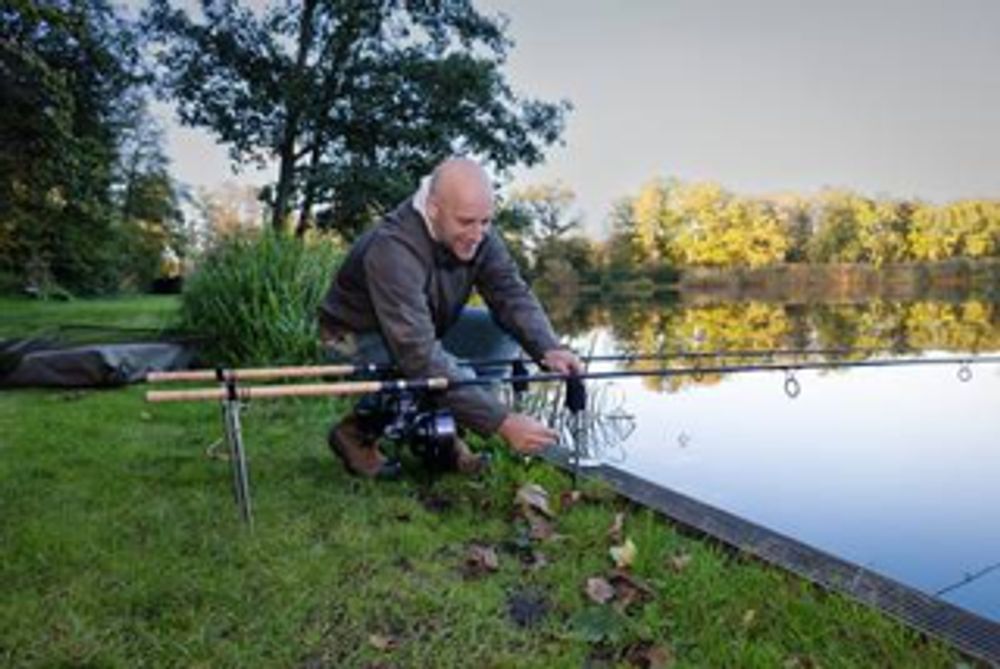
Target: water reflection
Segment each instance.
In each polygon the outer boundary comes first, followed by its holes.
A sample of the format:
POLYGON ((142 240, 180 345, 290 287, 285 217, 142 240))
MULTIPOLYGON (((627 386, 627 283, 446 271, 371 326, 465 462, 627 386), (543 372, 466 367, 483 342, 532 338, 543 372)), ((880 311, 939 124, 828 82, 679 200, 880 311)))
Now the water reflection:
MULTIPOLYGON (((809 359, 877 360, 886 357, 955 357, 955 366, 846 369, 796 372, 802 393, 793 400, 786 392, 786 377, 780 372, 726 376, 707 374, 620 380, 615 385, 622 402, 610 404, 619 415, 632 416, 632 428, 609 448, 607 462, 875 570, 1000 622, 1000 538, 988 513, 1000 504, 1000 489, 994 484, 1000 465, 1000 410, 1000 365, 976 366, 965 384, 959 377, 961 358, 1000 351, 1000 310, 995 303, 974 300, 965 302, 912 301, 895 303, 788 305, 752 301, 737 304, 631 303, 575 305, 573 343, 578 349, 603 354, 648 355, 678 352, 794 350, 776 360, 803 359, 809 351, 828 350, 809 359)), ((691 368, 705 362, 690 358, 605 363, 603 369, 691 368)), ((549 419, 558 403, 558 390, 549 390, 549 419)), ((747 362, 734 356, 720 359, 726 363, 747 362)), ((605 457, 596 447, 595 460, 605 457)))

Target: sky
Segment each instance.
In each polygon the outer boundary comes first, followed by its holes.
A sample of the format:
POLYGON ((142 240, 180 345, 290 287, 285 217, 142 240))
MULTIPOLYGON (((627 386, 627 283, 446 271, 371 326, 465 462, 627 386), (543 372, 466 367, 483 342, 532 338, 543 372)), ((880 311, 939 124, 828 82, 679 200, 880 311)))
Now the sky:
MULTIPOLYGON (((824 187, 847 187, 869 194, 943 201, 965 197, 1000 197, 1000 0, 478 0, 480 10, 505 13, 514 43, 506 69, 509 83, 522 95, 550 100, 567 99, 572 103, 562 146, 549 149, 544 165, 513 173, 513 186, 560 181, 574 190, 588 232, 602 237, 610 204, 656 177, 713 181, 742 194, 810 193, 824 187)), ((225 153, 202 133, 170 125, 167 144, 178 178, 189 184, 211 186, 231 177, 225 153)), ((240 179, 261 183, 274 175, 249 173, 240 179)))

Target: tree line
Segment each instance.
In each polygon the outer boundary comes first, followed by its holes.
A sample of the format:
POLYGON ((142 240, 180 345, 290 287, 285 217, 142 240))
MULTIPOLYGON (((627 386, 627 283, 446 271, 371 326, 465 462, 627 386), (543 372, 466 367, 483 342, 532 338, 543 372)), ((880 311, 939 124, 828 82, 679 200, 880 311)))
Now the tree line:
POLYGON ((201 0, 196 3, 149 0, 139 17, 130 18, 106 0, 0 0, 0 288, 63 289, 78 293, 108 292, 149 283, 165 250, 183 257, 189 243, 184 217, 186 193, 170 175, 159 130, 148 112, 148 102, 156 97, 174 104, 182 124, 204 129, 228 149, 234 165, 274 163, 278 178, 257 194, 270 227, 280 233, 303 235, 311 229, 334 231, 346 239, 355 235, 376 215, 399 202, 440 159, 456 153, 474 154, 501 175, 514 166, 536 164, 560 137, 569 104, 525 98, 515 94, 501 70, 511 47, 505 17, 483 14, 468 0, 402 2, 395 0, 275 0, 259 11, 236 0, 201 0))
POLYGON ((1000 200, 968 199, 939 204, 913 200, 868 197, 845 189, 826 189, 813 196, 794 195, 751 197, 737 195, 712 182, 685 183, 675 179, 658 179, 645 184, 635 196, 622 199, 612 213, 613 232, 610 242, 617 261, 632 264, 665 263, 683 267, 760 267, 791 262, 830 263, 865 263, 880 266, 891 263, 938 261, 958 257, 975 259, 1000 256, 1000 200))

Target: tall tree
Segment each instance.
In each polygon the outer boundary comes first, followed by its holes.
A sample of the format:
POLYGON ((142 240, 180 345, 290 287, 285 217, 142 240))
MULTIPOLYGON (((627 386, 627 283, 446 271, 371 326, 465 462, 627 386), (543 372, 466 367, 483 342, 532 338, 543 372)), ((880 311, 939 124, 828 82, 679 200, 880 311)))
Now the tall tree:
POLYGON ((117 288, 114 187, 121 129, 138 104, 134 93, 142 81, 137 44, 132 28, 103 0, 5 0, 0 11, 0 233, 0 261, 10 271, 19 272, 39 288, 50 281, 80 292, 108 291, 117 288))
POLYGON ((506 21, 481 14, 469 0, 279 0, 257 15, 234 0, 200 0, 201 16, 196 18, 165 0, 153 0, 146 21, 157 44, 162 90, 177 100, 181 122, 210 129, 229 149, 234 162, 277 160, 278 179, 267 191, 273 228, 290 229, 293 209, 298 209, 297 231, 301 233, 315 221, 350 235, 360 230, 375 213, 395 203, 439 159, 454 152, 475 153, 502 171, 516 164, 534 165, 561 133, 568 104, 519 99, 505 81, 501 69, 511 43, 505 35, 506 21), (324 212, 314 213, 319 204, 327 205, 324 212))

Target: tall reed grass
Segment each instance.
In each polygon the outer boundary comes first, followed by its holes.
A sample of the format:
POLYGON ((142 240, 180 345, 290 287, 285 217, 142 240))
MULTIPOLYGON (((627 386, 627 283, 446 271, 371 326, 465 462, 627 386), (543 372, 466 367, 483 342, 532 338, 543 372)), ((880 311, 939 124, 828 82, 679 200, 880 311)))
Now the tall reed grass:
POLYGON ((201 359, 206 364, 234 366, 312 363, 321 359, 316 318, 316 309, 342 256, 340 249, 333 242, 321 238, 304 240, 268 233, 234 236, 221 240, 204 258, 194 273, 187 279, 182 297, 181 319, 183 329, 202 336, 201 359))

